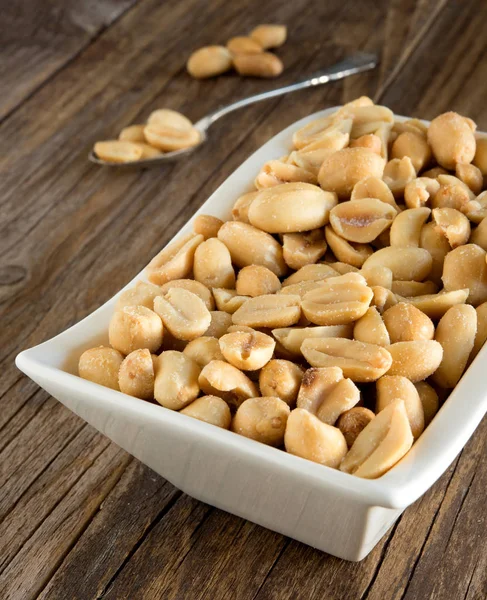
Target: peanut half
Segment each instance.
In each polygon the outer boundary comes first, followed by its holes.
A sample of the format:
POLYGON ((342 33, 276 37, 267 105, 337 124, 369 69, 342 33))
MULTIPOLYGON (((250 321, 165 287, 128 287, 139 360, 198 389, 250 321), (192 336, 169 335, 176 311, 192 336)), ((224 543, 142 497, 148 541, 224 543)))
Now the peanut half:
POLYGON ((391 226, 396 215, 396 210, 391 206, 377 199, 371 198, 362 198, 364 199, 343 202, 333 208, 330 213, 330 223, 336 233, 343 238, 349 241, 359 243, 368 243, 373 241, 385 230, 391 226))
POLYGON ((375 381, 389 370, 393 362, 389 349, 373 344, 369 344, 357 341, 339 338, 306 339, 301 346, 301 351, 308 362, 314 367, 338 367, 342 369, 344 376, 355 382, 364 382, 375 381))
POLYGON ((181 288, 171 288, 165 295, 156 297, 154 304, 154 310, 160 317, 165 326, 175 338, 183 340, 192 340, 204 334, 210 325, 211 321, 211 315, 204 302, 199 297, 185 289, 181 288))
POLYGON ((292 454, 332 468, 338 468, 347 451, 347 445, 344 436, 338 428, 325 424, 307 410, 295 408, 288 417, 284 440, 286 451, 292 454))
POLYGON ((297 323, 301 315, 300 297, 295 295, 279 294, 281 295, 265 295, 247 300, 233 315, 232 319, 234 324, 239 325, 245 325, 251 327, 269 327, 273 328, 282 327, 286 327, 297 323))
POLYGON ((266 396, 272 396, 277 397, 286 402, 291 408, 295 406, 304 371, 300 366, 293 362, 281 359, 271 359, 261 370, 259 376, 259 385, 261 393, 266 396))
POLYGON ((360 432, 351 448, 340 465, 340 470, 361 477, 372 479, 379 477, 397 463, 410 449, 414 441, 405 407, 403 401, 398 399, 390 404, 383 410, 360 432))
POLYGON ((231 421, 231 414, 230 409, 227 403, 219 397, 207 395, 198 398, 181 410, 180 413, 205 422, 225 429, 229 429, 231 421))
POLYGON ((259 397, 245 400, 238 408, 232 423, 232 429, 233 431, 251 439, 273 446, 279 446, 283 444, 286 426, 290 411, 289 405, 276 397, 259 397))

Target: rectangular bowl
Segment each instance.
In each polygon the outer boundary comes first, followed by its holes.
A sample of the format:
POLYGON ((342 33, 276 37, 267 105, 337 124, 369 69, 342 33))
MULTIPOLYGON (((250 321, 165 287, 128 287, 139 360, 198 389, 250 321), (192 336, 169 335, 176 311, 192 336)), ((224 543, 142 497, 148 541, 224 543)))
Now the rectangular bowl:
MULTIPOLYGON (((82 351, 96 345, 108 343, 108 327, 119 293, 79 323, 52 339, 19 354, 16 359, 17 367, 58 400, 117 444, 190 496, 341 558, 358 562, 365 557, 405 509, 427 490, 444 472, 464 446, 487 410, 487 396, 483 375, 487 349, 483 348, 434 419, 404 459, 378 480, 366 480, 314 463, 167 409, 129 396, 82 379, 76 375, 78 359, 82 351)), ((251 183, 264 162, 289 153, 294 132, 312 120, 333 112, 337 107, 315 113, 288 127, 265 144, 249 158, 215 191, 198 212, 228 219, 235 199, 252 188, 251 183)), ((194 217, 180 230, 175 239, 191 230, 194 217)), ((145 278, 142 271, 124 289, 145 278)))

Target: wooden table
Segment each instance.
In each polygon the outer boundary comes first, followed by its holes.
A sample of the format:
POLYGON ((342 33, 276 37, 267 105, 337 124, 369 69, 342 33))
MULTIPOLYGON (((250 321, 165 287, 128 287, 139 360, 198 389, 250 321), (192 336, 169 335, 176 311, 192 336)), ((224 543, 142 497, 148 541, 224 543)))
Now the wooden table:
POLYGON ((324 1, 204 2, 193 0, 131 0, 4 2, 1 7, 2 37, 0 116, 2 147, 0 262, 0 339, 2 374, 0 381, 0 597, 4 599, 200 599, 361 599, 486 599, 487 591, 485 420, 452 466, 427 494, 408 509, 362 563, 344 562, 189 498, 103 437, 22 375, 12 363, 19 350, 38 343, 69 327, 107 300, 141 268, 233 170, 262 143, 290 123, 315 111, 366 93, 399 113, 428 118, 450 108, 466 114, 487 130, 487 3, 482 0, 324 1), (178 109, 195 120, 220 104, 296 80, 358 49, 379 51, 383 60, 377 72, 251 107, 215 125, 207 146, 181 163, 142 172, 118 172, 97 168, 85 159, 94 140, 113 137, 126 124, 140 121, 158 106, 178 109), (289 41, 279 52, 287 69, 277 82, 240 78, 233 74, 200 83, 185 73, 185 62, 192 49, 246 32, 257 23, 272 21, 289 25, 289 41))

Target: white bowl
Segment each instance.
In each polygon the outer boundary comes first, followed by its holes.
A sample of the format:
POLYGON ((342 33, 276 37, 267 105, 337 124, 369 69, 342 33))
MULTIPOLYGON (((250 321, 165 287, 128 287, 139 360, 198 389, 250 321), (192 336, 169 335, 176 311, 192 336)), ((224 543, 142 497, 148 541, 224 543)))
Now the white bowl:
MULTIPOLYGON (((486 347, 482 350, 425 432, 404 459, 378 480, 364 480, 303 459, 194 419, 79 378, 76 374, 78 357, 83 350, 107 342, 107 332, 117 295, 81 322, 51 340, 18 354, 16 361, 17 367, 78 415, 184 492, 200 500, 344 559, 358 561, 368 554, 403 511, 430 487, 448 467, 466 443, 487 410, 487 395, 484 382, 486 347)), ((312 120, 336 110, 331 108, 302 119, 277 135, 256 152, 222 184, 198 212, 228 218, 234 201, 243 193, 250 190, 252 181, 265 161, 289 153, 293 132, 312 120)), ((176 238, 191 229, 192 219, 182 229, 176 238)), ((145 276, 141 273, 127 287, 145 276)))

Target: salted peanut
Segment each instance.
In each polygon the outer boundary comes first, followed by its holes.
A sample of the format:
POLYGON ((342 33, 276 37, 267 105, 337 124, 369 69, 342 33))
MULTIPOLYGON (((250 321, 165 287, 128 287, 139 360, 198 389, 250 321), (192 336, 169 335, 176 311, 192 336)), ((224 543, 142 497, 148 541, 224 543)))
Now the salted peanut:
POLYGON ((263 49, 276 48, 281 46, 285 43, 287 35, 287 28, 285 25, 267 24, 262 24, 254 28, 249 34, 251 38, 257 42, 263 49))
POLYGON ((154 310, 160 317, 165 326, 175 338, 183 340, 190 341, 200 336, 204 335, 211 323, 211 315, 203 300, 191 292, 183 288, 172 288, 163 296, 158 296, 154 301, 154 310))
POLYGON ((487 218, 483 218, 476 228, 471 231, 471 235, 469 241, 470 243, 475 244, 487 251, 487 218))
POLYGON ((313 414, 316 415, 322 403, 327 396, 343 378, 343 373, 341 369, 337 367, 319 368, 311 368, 306 370, 303 376, 297 399, 297 407, 307 410, 313 414))
POLYGON ((340 337, 351 338, 353 331, 353 323, 348 323, 350 324, 312 327, 298 327, 273 329, 272 333, 278 342, 288 351, 297 356, 301 355, 301 345, 305 339, 314 338, 340 337))
POLYGON ((286 451, 292 454, 332 468, 338 468, 347 451, 347 445, 344 436, 338 428, 325 424, 307 410, 296 408, 288 417, 284 440, 286 451))
POLYGON ((315 263, 326 253, 327 245, 322 229, 317 229, 306 233, 291 233, 283 235, 283 255, 286 263, 291 269, 298 270, 304 266, 315 263))
POLYGON ((325 158, 318 175, 318 181, 323 189, 328 191, 335 192, 340 200, 348 199, 353 189, 357 182, 368 177, 382 177, 385 164, 385 160, 380 156, 366 148, 357 147, 359 148, 345 148, 336 152, 325 158))
POLYGON ((419 381, 421 382, 413 383, 419 395, 420 400, 422 404, 424 416, 424 423, 425 429, 433 419, 439 409, 439 398, 437 393, 433 387, 424 381, 419 381))
POLYGON ((407 183, 404 190, 404 198, 406 206, 411 209, 415 208, 419 208, 426 205, 431 197, 433 197, 438 191, 440 187, 440 183, 435 179, 423 175, 418 177, 407 183))
POLYGON ((374 152, 379 155, 381 155, 382 145, 381 139, 376 135, 374 133, 370 133, 359 137, 355 139, 350 142, 350 148, 359 147, 363 147, 368 149, 374 152))
POLYGON ((393 376, 385 375, 376 382, 377 401, 376 402, 376 413, 379 413, 392 403, 399 399, 404 402, 405 407, 409 422, 414 439, 418 438, 424 430, 425 425, 424 410, 417 390, 412 382, 404 376, 393 376))
MULTIPOLYGON (((467 212, 471 210, 475 210, 475 205, 470 204, 475 197, 468 187, 459 180, 458 183, 454 183, 450 182, 446 183, 441 183, 439 189, 431 198, 431 206, 434 208, 440 208, 447 207, 454 208, 463 212, 467 212)), ((440 175, 439 177, 448 177, 440 175)))
POLYGON ((290 413, 290 409, 288 405, 277 397, 261 397, 245 400, 238 408, 232 422, 232 431, 246 437, 271 446, 281 446, 284 440, 284 435, 288 418, 290 413))
POLYGON ((154 397, 157 402, 166 408, 174 410, 180 410, 195 400, 200 392, 200 388, 198 383, 198 379, 200 372, 200 368, 195 361, 181 352, 173 351, 164 351, 156 359, 154 390, 154 397))
POLYGON ((153 359, 148 349, 139 349, 130 353, 122 362, 118 375, 119 388, 121 392, 137 398, 148 400, 154 398, 154 368, 153 359))
POLYGON ((152 125, 156 124, 162 126, 183 130, 190 130, 193 126, 192 122, 183 114, 175 110, 164 108, 166 109, 157 109, 150 114, 147 120, 147 125, 152 125))
POLYGON ((307 183, 285 183, 261 190, 251 204, 248 215, 251 224, 268 233, 289 233, 307 231, 324 226, 329 220, 330 211, 338 202, 336 194, 322 190, 317 186, 307 183))
POLYGON ((249 192, 239 197, 235 203, 232 209, 232 219, 235 220, 250 224, 248 217, 248 211, 251 204, 259 192, 254 190, 253 192, 249 192))
POLYGON ((222 46, 214 45, 200 48, 191 54, 186 66, 188 71, 191 76, 199 79, 203 78, 207 78, 219 75, 229 70, 232 66, 232 56, 229 50, 222 46))
MULTIPOLYGON (((298 150, 318 140, 323 136, 328 134, 329 130, 333 124, 333 120, 332 116, 327 116, 325 117, 321 117, 310 122, 293 134, 293 146, 298 150)), ((352 122, 353 121, 349 120, 349 126, 351 131, 352 122)))
POLYGON ((439 342, 432 340, 423 340, 403 341, 394 343, 389 346, 388 350, 392 358, 392 364, 388 371, 388 375, 393 375, 402 376, 414 382, 421 381, 432 375, 440 365, 443 355, 443 349, 439 342))
POLYGON ((82 378, 115 390, 119 390, 119 371, 124 359, 123 354, 114 348, 100 346, 84 351, 80 357, 78 367, 78 375, 82 378))
POLYGON ((237 325, 245 325, 251 327, 268 327, 272 328, 285 327, 295 324, 299 319, 301 315, 300 297, 295 295, 274 294, 270 295, 264 295, 247 300, 232 316, 233 323, 237 325))
POLYGON ((404 248, 407 247, 419 247, 421 231, 424 224, 431 214, 431 210, 425 206, 419 208, 407 209, 397 215, 392 224, 390 231, 390 243, 392 247, 404 248))
POLYGON ((142 154, 140 158, 140 160, 150 159, 156 157, 160 156, 162 153, 160 150, 146 143, 141 143, 137 142, 137 144, 142 150, 142 154))
POLYGON ((126 306, 135 306, 139 305, 151 309, 153 308, 154 298, 162 293, 161 288, 155 285, 141 281, 137 281, 134 287, 128 289, 122 292, 119 297, 116 306, 116 310, 120 310, 126 306))
POLYGON ((410 449, 414 441, 405 407, 404 402, 398 399, 390 404, 382 411, 360 432, 351 448, 340 465, 340 470, 362 478, 373 479, 378 478, 395 465, 410 449))
POLYGON ((467 288, 448 292, 442 291, 436 294, 432 294, 406 298, 398 296, 398 299, 402 302, 410 303, 432 319, 440 319, 449 308, 458 304, 464 304, 469 296, 469 289, 467 288))
MULTIPOLYGON (((166 283, 159 288, 159 292, 156 296, 162 295, 162 296, 166 295, 169 290, 173 288, 179 288, 184 289, 196 295, 202 300, 209 311, 214 311, 215 305, 212 293, 205 285, 192 279, 175 279, 177 280, 172 280, 166 283)), ((152 303, 152 309, 153 307, 153 301, 152 303)))
POLYGON ((391 291, 395 294, 405 297, 410 297, 435 294, 439 291, 437 284, 432 281, 416 282, 418 281, 401 281, 397 280, 392 282, 391 291))
POLYGON ((398 134, 399 135, 394 142, 391 149, 391 159, 401 159, 405 157, 409 157, 416 172, 418 172, 424 168, 431 160, 432 152, 424 135, 409 131, 398 134))
POLYGON ((267 161, 262 167, 254 182, 255 187, 259 190, 276 186, 284 183, 299 182, 303 182, 311 184, 316 183, 316 175, 307 169, 282 159, 267 161))
POLYGON ((383 179, 392 192, 395 198, 404 195, 406 185, 416 178, 416 171, 410 157, 406 156, 400 159, 395 159, 389 160, 385 166, 383 172, 383 179))
POLYGON ((315 281, 311 280, 307 280, 305 281, 301 281, 297 283, 285 286, 277 293, 281 294, 285 294, 298 295, 302 299, 310 291, 316 289, 320 287, 324 284, 326 280, 319 280, 315 281))
POLYGON ((440 115, 431 121, 428 130, 427 137, 435 158, 439 165, 449 170, 454 170, 458 163, 471 163, 474 158, 476 149, 476 145, 474 133, 470 125, 464 117, 454 112, 448 112, 440 115))
POLYGON ((297 271, 283 281, 282 286, 283 288, 303 282, 312 281, 322 281, 332 277, 336 277, 339 273, 330 265, 322 263, 318 264, 312 264, 303 266, 297 271))
POLYGON ((227 221, 221 228, 218 233, 218 238, 227 246, 234 264, 239 267, 244 267, 250 265, 261 265, 268 268, 280 278, 286 273, 287 267, 283 257, 282 246, 269 234, 256 228, 252 225, 237 221, 227 221))
POLYGON ((376 307, 381 314, 390 307, 395 305, 398 301, 394 293, 390 289, 380 286, 372 286, 371 289, 373 293, 373 297, 370 305, 376 307))
POLYGON ((443 267, 445 257, 451 249, 450 245, 445 237, 441 232, 437 230, 435 223, 430 222, 425 224, 422 228, 420 236, 420 247, 428 251, 432 259, 432 266, 429 275, 429 279, 440 286, 442 277, 443 267))
POLYGON ((354 187, 350 198, 352 201, 367 198, 376 198, 383 202, 392 206, 399 213, 399 208, 397 205, 393 195, 387 184, 378 177, 368 177, 357 182, 354 187))
POLYGON ((470 222, 466 216, 456 209, 446 207, 444 208, 437 208, 432 211, 433 220, 437 228, 446 238, 452 248, 455 248, 468 242, 471 231, 470 222))
POLYGON ((392 288, 393 281, 393 277, 392 272, 388 267, 380 266, 376 266, 372 267, 362 268, 359 273, 365 278, 366 282, 369 287, 376 286, 381 286, 388 289, 392 288))
POLYGON ((479 137, 476 141, 476 150, 475 155, 473 160, 473 164, 479 169, 484 177, 487 176, 487 137, 479 137))
POLYGON ((201 243, 196 249, 194 256, 193 272, 195 280, 210 288, 233 288, 235 285, 235 273, 232 264, 232 259, 229 251, 224 243, 217 238, 213 237, 201 243))
POLYGON ((144 129, 144 136, 148 144, 162 151, 167 152, 176 151, 198 145, 201 141, 201 134, 196 128, 186 129, 181 129, 159 124, 158 122, 148 125, 144 129))
POLYGON ((233 66, 238 73, 243 76, 250 76, 264 78, 273 78, 279 76, 283 71, 284 67, 282 61, 275 54, 268 52, 262 52, 257 54, 238 54, 233 57, 233 66))
MULTIPOLYGON (((354 129, 359 130, 360 126, 366 124, 372 124, 376 128, 376 123, 386 122, 392 125, 394 121, 394 116, 392 111, 387 107, 375 104, 359 105, 351 103, 347 103, 336 112, 337 118, 352 118, 354 123, 354 129)), ((362 133, 356 133, 352 131, 353 137, 359 137, 362 133)))
POLYGON ((259 385, 261 393, 265 396, 272 396, 277 397, 288 404, 291 408, 295 406, 302 379, 304 374, 304 369, 295 363, 284 359, 271 359, 261 370, 259 376, 259 385))
POLYGON ((356 382, 365 382, 374 381, 386 373, 392 364, 392 359, 389 351, 380 346, 342 338, 304 339, 300 351, 311 365, 317 367, 338 367, 342 369, 344 376, 356 382))
POLYGON ((232 325, 232 315, 226 312, 222 311, 210 311, 211 320, 210 325, 204 334, 206 336, 219 338, 227 332, 229 327, 232 325))
POLYGON ((355 406, 341 414, 336 424, 344 436, 348 447, 350 449, 360 433, 370 422, 375 416, 374 412, 364 407, 355 406))
POLYGON ((369 308, 365 314, 358 320, 354 323, 353 337, 355 340, 371 344, 375 344, 381 346, 387 346, 391 343, 388 331, 377 308, 374 306, 369 308))
POLYGON ((360 400, 360 391, 351 379, 342 379, 326 394, 318 409, 316 416, 323 422, 329 425, 334 425, 342 413, 354 407, 360 400))
POLYGON ((163 338, 163 325, 160 317, 153 311, 143 306, 126 306, 115 312, 110 320, 109 329, 109 342, 112 347, 126 355, 138 349, 147 348, 153 353, 161 347, 163 338))
POLYGON ((267 294, 272 294, 278 292, 281 288, 281 283, 275 274, 266 267, 258 265, 250 265, 240 270, 236 282, 236 289, 237 295, 255 297, 267 294))
POLYGON ((145 143, 145 138, 143 132, 145 125, 136 124, 123 128, 120 133, 118 139, 122 141, 125 141, 139 143, 145 143))
POLYGON ((228 404, 222 399, 216 396, 207 395, 196 399, 190 404, 180 411, 180 413, 216 426, 225 429, 229 429, 231 422, 231 413, 228 404))
POLYGON ((140 160, 143 152, 142 148, 138 145, 130 141, 111 140, 96 142, 93 149, 95 154, 98 158, 107 162, 118 163, 125 163, 140 160))
POLYGON ((426 278, 431 270, 432 264, 432 259, 430 253, 426 250, 422 248, 410 247, 387 247, 379 250, 372 254, 364 263, 363 268, 369 268, 379 266, 383 266, 388 268, 393 272, 393 279, 422 281, 426 278))
POLYGON ((373 296, 371 289, 367 286, 364 278, 356 272, 327 279, 320 287, 305 294, 301 304, 304 315, 313 323, 320 325, 342 325, 355 321, 364 315, 368 308, 373 296))
POLYGON ((373 249, 366 244, 355 243, 347 241, 336 233, 331 226, 325 226, 325 237, 330 249, 339 261, 350 265, 357 268, 361 268, 369 257, 373 254, 373 249))
POLYGON ((354 200, 343 202, 334 207, 330 212, 330 223, 336 233, 343 238, 349 241, 359 243, 368 243, 374 240, 385 230, 390 227, 397 213, 393 207, 375 198, 362 198, 364 199, 354 200))
POLYGON ((477 306, 487 300, 487 274, 486 251, 474 244, 466 244, 455 249, 448 253, 445 258, 442 279, 446 291, 451 291, 465 289, 469 288, 468 303, 477 306))
POLYGON ((435 338, 443 348, 443 358, 440 365, 432 377, 433 381, 438 385, 444 388, 453 388, 459 381, 465 369, 471 352, 474 346, 477 328, 477 313, 471 305, 457 305, 448 310, 439 322, 436 329, 435 338))
POLYGON ((272 337, 257 331, 252 332, 239 332, 227 333, 219 339, 219 343, 221 351, 224 357, 229 363, 242 370, 253 371, 260 369, 271 360, 276 343, 272 337))
POLYGON ((440 175, 449 173, 449 171, 441 167, 437 166, 427 170, 422 173, 422 177, 431 178, 435 179, 436 178, 440 175))
POLYGON ((476 308, 477 316, 477 330, 475 338, 474 345, 470 357, 470 362, 475 358, 487 339, 487 301, 476 308))
POLYGON ((349 264, 342 262, 334 260, 333 254, 331 252, 329 257, 333 260, 321 264, 326 264, 329 266, 339 274, 344 275, 348 273, 361 273, 361 270, 349 264))
POLYGON ((209 215, 201 214, 196 217, 193 223, 193 229, 195 233, 203 235, 204 239, 206 240, 210 238, 216 238, 219 230, 222 225, 223 225, 223 221, 216 217, 209 215))
POLYGON ((259 396, 258 388, 244 373, 232 365, 220 360, 214 360, 207 364, 201 371, 198 381, 202 391, 206 394, 218 396, 223 399, 232 407, 238 407, 246 399, 259 396))
POLYGON ((405 132, 410 132, 415 133, 422 136, 426 139, 427 131, 427 126, 418 119, 408 119, 410 120, 400 122, 395 120, 393 127, 393 131, 399 135, 405 132))
POLYGON ((233 54, 254 54, 259 53, 263 51, 263 47, 255 40, 250 37, 242 36, 236 36, 227 41, 226 46, 229 51, 233 54))
POLYGON ((184 348, 183 353, 193 359, 197 363, 200 368, 202 368, 214 360, 225 360, 220 349, 219 340, 215 337, 203 336, 190 341, 184 348))
POLYGON ((187 278, 191 274, 193 267, 194 256, 196 249, 204 240, 203 236, 198 234, 190 233, 179 238, 168 245, 152 259, 146 268, 149 280, 154 284, 161 285, 171 280, 187 278))
POLYGON ((456 165, 455 174, 457 178, 458 178, 470 188, 474 194, 478 195, 481 191, 483 186, 483 175, 480 169, 474 165, 470 164, 459 163, 456 165))
MULTIPOLYGON (((294 164, 312 173, 317 177, 324 160, 333 153, 348 146, 350 138, 350 132, 352 125, 352 119, 345 120, 323 132, 314 140, 307 143, 298 150, 292 152, 289 159, 294 164)), ((295 135, 299 135, 298 131, 295 135)))
POLYGON ((382 122, 373 134, 379 139, 381 145, 380 152, 381 157, 387 162, 389 158, 389 146, 394 140, 392 136, 392 126, 390 123, 386 123, 382 122))
POLYGON ((468 218, 472 222, 478 224, 487 216, 487 190, 478 195, 475 199, 470 201, 462 206, 462 211, 468 218))

